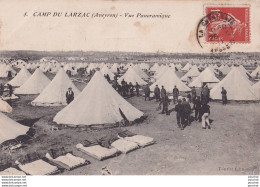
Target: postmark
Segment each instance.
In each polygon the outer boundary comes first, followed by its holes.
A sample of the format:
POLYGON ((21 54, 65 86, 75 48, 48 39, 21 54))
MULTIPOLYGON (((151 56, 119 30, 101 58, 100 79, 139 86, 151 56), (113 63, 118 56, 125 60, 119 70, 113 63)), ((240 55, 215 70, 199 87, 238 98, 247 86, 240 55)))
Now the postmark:
POLYGON ((201 19, 198 24, 197 29, 196 35, 199 46, 208 50, 213 53, 220 52, 225 52, 229 50, 234 44, 239 43, 250 43, 250 32, 249 11, 249 7, 227 7, 207 6, 205 9, 206 16, 201 19))

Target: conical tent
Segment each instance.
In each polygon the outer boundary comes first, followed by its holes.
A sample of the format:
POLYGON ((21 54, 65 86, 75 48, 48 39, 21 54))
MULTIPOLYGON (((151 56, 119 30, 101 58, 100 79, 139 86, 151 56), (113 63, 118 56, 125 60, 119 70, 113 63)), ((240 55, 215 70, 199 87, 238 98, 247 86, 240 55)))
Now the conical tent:
POLYGON ((120 112, 120 109, 124 115, 129 121, 133 121, 143 116, 143 112, 140 111, 133 106, 129 103, 117 93, 111 85, 107 82, 103 76, 100 71, 97 71, 92 78, 88 84, 75 100, 59 112, 58 112, 53 121, 59 124, 84 125, 103 124, 107 124, 119 122, 123 119, 122 115, 120 112))
POLYGON ((181 80, 186 81, 188 80, 188 77, 193 77, 191 78, 196 77, 200 75, 200 73, 197 66, 195 65, 193 65, 189 71, 181 78, 181 80))
POLYGON ((17 75, 10 81, 7 83, 15 87, 21 86, 23 84, 31 77, 31 73, 23 66, 17 75))
POLYGON ((16 122, 8 117, 2 113, 0 111, 0 144, 1 144, 6 141, 12 139, 14 139, 19 136, 22 135, 26 134, 26 133, 29 129, 29 127, 25 126, 22 125, 16 122))
POLYGON ((119 68, 119 65, 116 63, 114 63, 112 67, 110 69, 113 73, 117 73, 117 68, 119 68))
POLYGON ((73 92, 74 92, 74 99, 80 92, 76 86, 73 83, 62 68, 61 67, 59 71, 53 79, 47 86, 40 94, 38 97, 33 100, 31 104, 35 106, 53 106, 66 105, 66 91, 67 91, 69 87, 71 87, 73 92))
POLYGON ((143 79, 149 79, 149 76, 141 69, 139 65, 135 65, 133 68, 139 76, 143 79))
POLYGON ((180 91, 190 91, 190 88, 185 85, 177 76, 172 70, 173 69, 168 69, 164 74, 164 75, 160 77, 157 81, 150 86, 150 90, 151 88, 152 92, 157 84, 161 89, 161 86, 165 86, 164 87, 168 93, 172 93, 172 91, 175 85, 179 90, 180 91))
POLYGON ((21 86, 19 88, 15 89, 14 93, 17 94, 37 94, 41 93, 46 86, 50 83, 50 80, 44 75, 42 71, 38 68, 39 69, 36 69, 32 76, 21 86))
POLYGON ((17 73, 16 72, 10 65, 2 65, 0 71, 0 77, 7 77, 8 76, 8 72, 10 71, 12 76, 13 76, 17 73))
POLYGON ((104 65, 100 71, 103 75, 104 75, 108 74, 110 79, 113 80, 114 80, 114 75, 115 77, 114 73, 110 72, 112 71, 106 66, 108 65, 104 65))
POLYGON ((218 100, 222 99, 221 91, 223 86, 227 91, 227 96, 228 100, 257 100, 257 97, 254 92, 252 88, 247 79, 243 76, 241 72, 238 68, 234 67, 226 77, 221 81, 210 91, 210 95, 212 99, 216 99, 218 100))
POLYGON ((187 63, 182 69, 182 71, 189 71, 192 66, 190 63, 187 63))
POLYGON ((12 107, 5 101, 4 102, 1 98, 0 101, 0 112, 5 112, 10 113, 12 111, 12 107))
POLYGON ((253 85, 252 88, 255 94, 258 98, 259 100, 260 98, 260 81, 259 81, 253 85))
POLYGON ((258 77, 260 77, 260 66, 256 66, 258 67, 250 74, 252 77, 256 77, 256 76, 258 72, 258 77))
POLYGON ((121 82, 123 79, 128 83, 136 84, 136 82, 140 85, 144 85, 148 84, 135 72, 135 70, 131 67, 130 66, 123 76, 118 79, 118 83, 121 84, 121 82))
POLYGON ((189 84, 189 87, 201 87, 203 83, 215 83, 219 82, 219 79, 216 78, 215 75, 209 67, 207 67, 204 71, 189 84))
POLYGON ((230 72, 231 68, 227 65, 223 65, 223 63, 218 69, 225 75, 226 75, 230 72))

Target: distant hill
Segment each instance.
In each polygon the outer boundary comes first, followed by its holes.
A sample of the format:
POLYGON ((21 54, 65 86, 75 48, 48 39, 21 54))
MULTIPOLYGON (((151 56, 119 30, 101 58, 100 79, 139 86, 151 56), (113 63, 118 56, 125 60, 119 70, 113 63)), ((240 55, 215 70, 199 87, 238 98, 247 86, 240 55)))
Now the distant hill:
POLYGON ((165 53, 161 52, 155 53, 150 53, 128 52, 102 52, 90 51, 86 52, 82 51, 28 51, 18 50, 16 51, 0 51, 0 57, 29 60, 38 60, 44 57, 51 57, 59 59, 59 58, 76 57, 82 57, 88 59, 108 58, 109 59, 121 59, 123 58, 132 59, 157 58, 178 58, 182 59, 189 58, 220 59, 225 58, 225 59, 229 58, 236 59, 244 58, 249 59, 254 59, 258 60, 260 56, 260 52, 250 53, 244 53, 240 52, 234 53, 219 53, 215 54, 207 53, 209 54, 201 53, 165 53))

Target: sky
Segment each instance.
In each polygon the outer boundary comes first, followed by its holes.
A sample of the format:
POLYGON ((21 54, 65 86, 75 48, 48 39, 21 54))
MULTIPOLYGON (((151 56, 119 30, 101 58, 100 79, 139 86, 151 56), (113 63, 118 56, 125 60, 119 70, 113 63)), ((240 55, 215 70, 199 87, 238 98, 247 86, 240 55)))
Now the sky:
MULTIPOLYGON (((53 1, 25 0, 21 1, 13 0, 2 0, 0 3, 0 50, 27 50, 50 51, 74 51, 78 50, 87 51, 115 51, 138 52, 150 52, 193 53, 209 53, 211 46, 200 47, 196 39, 196 30, 199 22, 205 15, 205 7, 218 4, 217 2, 193 1, 123 1, 104 1, 62 0, 53 1), (135 17, 138 13, 145 15, 169 15, 169 18, 147 18, 135 17), (105 17, 107 18, 99 17, 92 18, 92 13, 107 14, 116 14, 118 18, 105 17), (89 15, 90 17, 70 17, 71 13, 84 13, 89 15), (63 13, 60 17, 53 16, 55 12, 63 13), (134 17, 129 17, 125 15, 134 15, 134 17), (42 16, 48 13, 49 11, 49 16, 42 16)), ((236 51, 243 52, 260 52, 260 13, 260 3, 248 2, 246 3, 241 1, 232 6, 250 6, 250 42, 245 44, 235 44, 230 48, 228 52, 236 51)))

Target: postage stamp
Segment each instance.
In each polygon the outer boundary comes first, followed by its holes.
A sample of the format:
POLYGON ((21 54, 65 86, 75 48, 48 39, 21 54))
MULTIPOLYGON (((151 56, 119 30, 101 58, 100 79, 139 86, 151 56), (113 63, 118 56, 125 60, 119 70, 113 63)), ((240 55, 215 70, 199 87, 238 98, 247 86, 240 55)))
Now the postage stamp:
POLYGON ((238 43, 250 43, 250 6, 206 6, 205 11, 206 16, 201 19, 198 25, 197 30, 197 40, 200 46, 203 48, 206 46, 210 46, 210 52, 224 52, 228 50, 233 44, 238 43))

